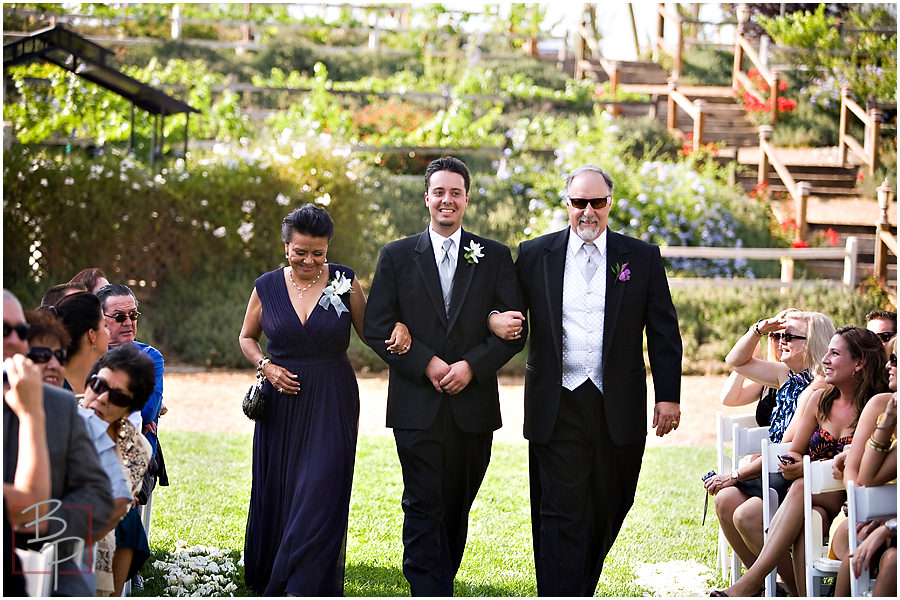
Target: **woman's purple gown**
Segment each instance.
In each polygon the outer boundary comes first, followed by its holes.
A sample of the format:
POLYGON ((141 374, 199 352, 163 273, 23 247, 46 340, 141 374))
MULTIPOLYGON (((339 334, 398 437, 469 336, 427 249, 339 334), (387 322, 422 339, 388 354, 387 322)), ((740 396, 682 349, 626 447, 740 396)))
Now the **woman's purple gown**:
MULTIPOLYGON (((351 323, 350 314, 317 304, 304 325, 291 304, 281 268, 260 276, 254 284, 262 304, 261 326, 268 340, 267 352, 273 362, 299 376, 300 391, 297 396, 279 394, 267 380, 262 390, 266 400, 265 417, 255 425, 252 467, 252 485, 244 552, 246 587, 269 596, 342 596, 347 525, 359 419, 359 394, 355 375, 347 356, 351 323)), ((328 265, 330 281, 339 270, 352 281, 353 271, 340 265, 328 265)), ((349 293, 340 297, 349 311, 349 293)))

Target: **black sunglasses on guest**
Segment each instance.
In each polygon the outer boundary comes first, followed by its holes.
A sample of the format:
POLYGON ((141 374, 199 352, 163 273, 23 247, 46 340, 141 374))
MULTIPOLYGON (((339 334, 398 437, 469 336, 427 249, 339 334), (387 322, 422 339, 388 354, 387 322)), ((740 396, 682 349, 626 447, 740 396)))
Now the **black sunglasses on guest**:
POLYGON ((606 197, 596 198, 568 198, 571 205, 578 210, 586 209, 588 202, 594 210, 604 209, 611 199, 611 195, 606 197))
POLYGON ((806 340, 808 337, 787 333, 778 332, 774 332, 769 334, 770 338, 776 341, 782 340, 784 343, 788 343, 795 339, 806 340))
POLYGON ((62 349, 52 350, 48 347, 32 346, 27 353, 26 356, 34 362, 38 364, 48 363, 54 355, 57 359, 63 367, 67 364, 67 349, 62 349))
POLYGON ((120 390, 111 387, 107 381, 94 374, 88 380, 88 384, 93 391, 99 396, 108 391, 108 401, 113 404, 120 407, 129 407, 134 399, 120 390))
POLYGON ((132 322, 136 322, 141 313, 135 310, 128 313, 121 312, 117 312, 112 315, 104 314, 104 316, 114 319, 117 323, 124 323, 127 319, 131 319, 132 322))
POLYGON ((889 357, 889 361, 892 366, 896 367, 897 363, 897 358, 896 354, 892 353, 891 353, 889 357))
POLYGON ((3 335, 4 339, 10 336, 13 331, 15 331, 20 339, 24 341, 28 339, 31 329, 28 323, 11 324, 4 320, 3 323, 3 335))
POLYGON ((888 342, 897 334, 894 332, 877 332, 876 334, 884 344, 888 342))

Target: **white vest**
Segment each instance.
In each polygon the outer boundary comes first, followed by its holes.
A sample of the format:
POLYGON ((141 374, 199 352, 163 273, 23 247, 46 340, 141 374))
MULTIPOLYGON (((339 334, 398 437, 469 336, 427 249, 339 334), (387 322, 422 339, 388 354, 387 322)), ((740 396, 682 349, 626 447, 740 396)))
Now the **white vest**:
POLYGON ((589 284, 585 280, 581 263, 573 254, 571 245, 567 251, 563 283, 562 320, 562 386, 570 391, 576 389, 589 378, 602 392, 602 356, 605 310, 607 255, 605 247, 596 257, 599 261, 598 267, 589 284))

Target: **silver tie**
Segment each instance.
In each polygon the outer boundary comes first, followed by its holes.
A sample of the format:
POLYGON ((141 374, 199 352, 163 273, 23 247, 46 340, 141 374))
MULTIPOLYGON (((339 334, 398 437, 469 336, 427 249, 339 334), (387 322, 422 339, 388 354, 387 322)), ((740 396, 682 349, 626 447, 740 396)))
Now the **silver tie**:
POLYGON ((594 244, 584 243, 582 247, 586 255, 586 259, 584 267, 584 275, 586 282, 590 283, 598 267, 598 261, 594 258, 597 252, 597 248, 594 244))
POLYGON ((452 262, 450 256, 450 252, 453 246, 453 241, 447 238, 442 245, 443 255, 439 267, 439 272, 446 313, 449 315, 450 298, 451 294, 453 278, 453 273, 452 262))

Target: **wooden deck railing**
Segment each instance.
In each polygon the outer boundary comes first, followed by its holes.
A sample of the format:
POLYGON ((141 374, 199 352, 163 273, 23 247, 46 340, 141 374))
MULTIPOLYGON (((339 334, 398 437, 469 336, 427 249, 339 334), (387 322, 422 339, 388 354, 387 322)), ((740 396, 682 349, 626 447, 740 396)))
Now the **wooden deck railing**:
POLYGON ((841 91, 841 102, 839 140, 839 146, 840 158, 842 166, 847 164, 848 149, 852 149, 867 166, 870 175, 874 175, 878 160, 878 139, 880 131, 881 111, 875 107, 866 111, 850 97, 850 86, 844 85, 841 91), (862 145, 849 133, 849 114, 855 115, 864 125, 864 140, 862 145))
POLYGON ((770 141, 774 128, 770 126, 760 126, 759 131, 759 147, 758 184, 768 184, 768 177, 769 165, 773 167, 785 186, 795 205, 797 220, 797 225, 795 241, 806 240, 808 227, 807 220, 807 208, 808 198, 810 194, 811 186, 808 182, 796 182, 788 169, 778 156, 775 148, 770 141))

